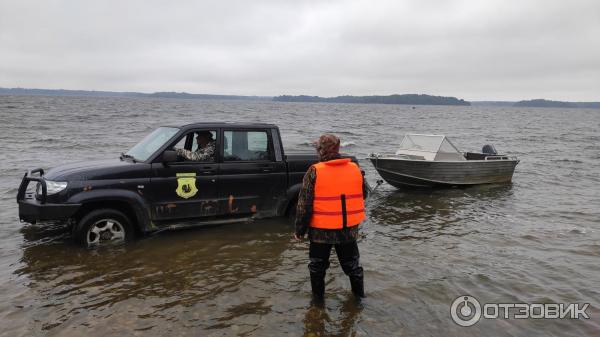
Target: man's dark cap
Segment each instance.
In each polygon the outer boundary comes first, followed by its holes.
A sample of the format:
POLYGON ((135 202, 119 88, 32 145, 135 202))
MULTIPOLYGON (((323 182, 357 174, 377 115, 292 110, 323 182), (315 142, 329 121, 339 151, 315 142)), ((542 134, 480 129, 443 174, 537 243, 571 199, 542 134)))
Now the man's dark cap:
POLYGON ((205 137, 205 138, 209 140, 213 140, 213 136, 212 132, 208 131, 199 131, 198 133, 197 131, 197 136, 205 137))

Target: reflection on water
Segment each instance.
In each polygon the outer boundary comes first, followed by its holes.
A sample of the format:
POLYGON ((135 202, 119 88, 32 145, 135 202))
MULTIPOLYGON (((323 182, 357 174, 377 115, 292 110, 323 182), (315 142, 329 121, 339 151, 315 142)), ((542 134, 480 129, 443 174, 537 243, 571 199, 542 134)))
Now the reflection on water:
POLYGON ((330 336, 357 336, 357 326, 356 322, 360 320, 360 316, 363 306, 352 296, 347 297, 340 303, 339 307, 335 306, 330 309, 330 306, 313 305, 309 307, 304 318, 304 332, 303 336, 307 337, 330 336))
MULTIPOLYGON (((282 253, 290 246, 290 241, 281 239, 289 236, 290 228, 278 221, 264 221, 260 223, 244 224, 164 233, 121 246, 90 250, 81 248, 70 241, 68 235, 58 227, 51 231, 35 226, 27 226, 25 237, 31 239, 44 238, 34 244, 26 244, 23 249, 22 267, 16 270, 15 274, 29 278, 28 287, 37 292, 39 297, 48 300, 39 309, 47 319, 42 329, 47 330, 78 318, 82 324, 89 324, 106 319, 105 315, 97 315, 90 323, 87 312, 101 313, 126 303, 142 300, 151 305, 138 307, 130 313, 126 328, 144 328, 144 321, 169 316, 169 312, 173 310, 174 320, 179 320, 178 313, 199 303, 212 303, 221 315, 212 316, 209 306, 202 311, 196 310, 184 319, 188 324, 201 326, 208 329, 218 329, 230 325, 231 317, 242 317, 246 315, 261 316, 268 313, 271 309, 265 298, 249 303, 244 302, 236 303, 239 299, 234 296, 241 285, 250 280, 257 280, 281 267, 282 253)), ((269 285, 263 284, 262 288, 266 289, 269 285)))
POLYGON ((369 202, 370 221, 376 223, 383 228, 389 226, 394 228, 394 230, 379 231, 379 234, 395 236, 396 240, 426 240, 441 235, 465 235, 469 233, 460 230, 463 222, 476 222, 483 216, 490 218, 498 216, 505 216, 506 203, 510 201, 512 193, 512 185, 490 185, 445 189, 416 189, 379 191, 369 202))
MULTIPOLYGON (((104 336, 108 335, 179 336, 504 336, 598 335, 600 328, 600 227, 598 170, 600 158, 589 141, 596 140, 600 117, 596 110, 575 109, 571 110, 464 107, 422 107, 416 111, 403 106, 100 98, 0 97, 0 116, 4 122, 0 137, 6 157, 0 163, 0 329, 1 336, 104 336), (347 151, 363 159, 368 153, 394 150, 403 134, 418 131, 450 135, 462 151, 478 150, 486 142, 520 157, 512 185, 494 185, 436 190, 395 189, 385 184, 369 199, 367 220, 361 226, 360 253, 365 275, 366 298, 359 304, 354 301, 348 280, 334 258, 326 278, 326 299, 324 308, 311 307, 307 244, 291 240, 292 226, 283 219, 262 220, 251 223, 166 232, 113 248, 88 250, 76 246, 62 224, 25 225, 18 223, 15 199, 16 189, 25 169, 78 160, 114 158, 168 118, 169 125, 209 119, 278 123, 288 148, 303 148, 323 132, 339 133, 347 151), (521 302, 590 303, 590 320, 486 320, 466 329, 452 323, 448 310, 454 298, 468 293, 483 302, 521 302)), ((368 160, 360 160, 370 183, 380 178, 368 160)))

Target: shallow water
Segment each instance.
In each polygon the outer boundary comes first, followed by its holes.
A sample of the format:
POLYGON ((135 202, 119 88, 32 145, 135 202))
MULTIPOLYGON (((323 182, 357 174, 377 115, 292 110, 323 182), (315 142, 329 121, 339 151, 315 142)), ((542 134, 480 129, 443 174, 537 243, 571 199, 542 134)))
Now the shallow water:
MULTIPOLYGON (((322 104, 150 99, 0 96, 1 143, 0 184, 0 334, 8 336, 53 335, 86 336, 122 335, 283 336, 394 336, 398 335, 597 336, 600 330, 600 110, 466 107, 322 104), (372 152, 393 151, 404 132, 445 133, 464 151, 478 151, 486 142, 520 158, 512 184, 438 190, 398 190, 384 183, 369 201, 360 246, 368 298, 358 305, 349 293, 349 283, 334 258, 327 279, 326 308, 310 308, 310 286, 307 267, 307 244, 291 241, 292 227, 283 219, 268 219, 250 223, 161 233, 118 247, 88 250, 76 246, 61 225, 20 225, 15 197, 22 174, 29 167, 50 167, 69 161, 116 157, 158 125, 220 120, 276 123, 280 126, 286 148, 309 149, 310 142, 324 132, 336 132, 345 144, 344 151, 363 158, 372 152), (457 326, 449 317, 452 300, 466 293, 485 303, 541 302, 546 303, 590 303, 590 320, 485 320, 469 328, 457 326)), ((360 160, 372 185, 379 178, 368 161, 360 160)))

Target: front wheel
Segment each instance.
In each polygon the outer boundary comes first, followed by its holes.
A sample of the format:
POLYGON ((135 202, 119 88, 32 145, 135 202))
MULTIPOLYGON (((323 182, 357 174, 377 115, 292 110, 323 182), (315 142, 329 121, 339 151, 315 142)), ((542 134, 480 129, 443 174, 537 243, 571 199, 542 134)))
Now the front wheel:
POLYGON ((126 215, 119 211, 112 209, 98 209, 90 212, 81 219, 76 225, 73 233, 76 240, 83 245, 87 247, 101 246, 111 244, 121 243, 131 239, 133 236, 133 228, 129 219, 126 215))

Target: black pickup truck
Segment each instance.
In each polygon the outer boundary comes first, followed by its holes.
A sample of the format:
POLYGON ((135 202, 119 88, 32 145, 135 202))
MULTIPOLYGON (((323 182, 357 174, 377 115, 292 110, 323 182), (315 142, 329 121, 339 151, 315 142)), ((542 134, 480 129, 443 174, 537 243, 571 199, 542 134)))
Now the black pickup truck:
POLYGON ((278 126, 270 124, 196 123, 180 126, 159 127, 127 152, 113 160, 91 161, 62 165, 47 171, 40 169, 28 171, 23 178, 18 191, 19 216, 22 221, 33 223, 47 220, 64 221, 72 227, 73 237, 86 246, 91 246, 128 240, 138 235, 163 229, 243 221, 253 218, 285 215, 295 206, 302 178, 309 166, 317 161, 316 153, 284 153, 278 126), (211 133, 214 150, 210 158, 199 161, 189 160, 174 149, 180 148, 195 152, 198 147, 197 135, 211 133), (31 181, 38 182, 35 191, 27 189, 31 181))

